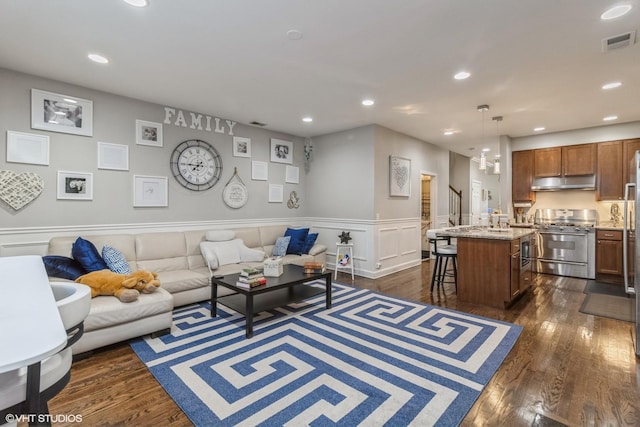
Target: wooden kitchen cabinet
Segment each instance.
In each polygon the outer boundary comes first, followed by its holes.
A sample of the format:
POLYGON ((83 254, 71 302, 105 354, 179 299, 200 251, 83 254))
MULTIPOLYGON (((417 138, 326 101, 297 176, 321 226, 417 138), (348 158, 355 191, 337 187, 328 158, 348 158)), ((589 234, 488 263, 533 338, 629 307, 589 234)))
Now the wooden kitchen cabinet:
POLYGON ((618 230, 596 230, 596 279, 603 282, 614 283, 618 284, 623 283, 623 241, 622 243, 623 232, 618 230))
POLYGON ((623 168, 624 170, 623 155, 623 141, 611 141, 597 144, 597 165, 596 188, 596 200, 622 200, 624 196, 623 168))
POLYGON ((631 182, 635 183, 637 173, 635 165, 635 152, 640 150, 640 139, 633 139, 629 140, 623 140, 623 162, 622 167, 623 179, 623 183, 631 182))
POLYGON ((534 160, 534 177, 540 178, 541 177, 558 177, 562 175, 562 147, 553 147, 551 148, 533 150, 534 160))
POLYGON ((516 203, 534 203, 536 199, 536 193, 531 190, 533 177, 534 161, 533 150, 526 150, 522 151, 514 151, 512 154, 512 200, 516 203))
POLYGON ((596 173, 596 158, 597 154, 596 149, 596 144, 588 143, 590 144, 585 144, 566 146, 562 146, 562 172, 563 176, 579 176, 592 175, 596 173))

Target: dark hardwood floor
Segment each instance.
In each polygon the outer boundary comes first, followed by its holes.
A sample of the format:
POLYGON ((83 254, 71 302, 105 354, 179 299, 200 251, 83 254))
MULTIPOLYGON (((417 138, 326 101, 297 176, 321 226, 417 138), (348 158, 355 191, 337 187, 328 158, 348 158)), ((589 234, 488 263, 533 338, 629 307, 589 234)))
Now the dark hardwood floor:
MULTIPOLYGON (((429 292, 431 262, 424 262, 419 266, 376 280, 356 277, 354 285, 392 295, 523 325, 524 330, 517 343, 463 421, 462 426, 640 426, 640 361, 636 359, 633 346, 633 324, 625 322, 583 314, 578 311, 583 301, 585 280, 544 275, 536 277, 533 288, 508 310, 458 303, 452 285, 447 285, 444 292, 429 292)), ((50 414, 73 414, 82 416, 82 426, 188 426, 192 424, 143 365, 127 344, 123 343, 98 351, 90 358, 73 363, 71 383, 50 402, 50 414)), ((350 275, 339 273, 338 282, 351 283, 350 275)), ((57 426, 77 424, 53 423, 57 426)))

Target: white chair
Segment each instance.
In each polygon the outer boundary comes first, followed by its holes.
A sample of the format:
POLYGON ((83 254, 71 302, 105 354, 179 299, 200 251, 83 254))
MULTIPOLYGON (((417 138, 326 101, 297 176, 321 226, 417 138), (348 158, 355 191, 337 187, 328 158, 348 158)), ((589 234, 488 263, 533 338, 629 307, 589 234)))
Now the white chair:
POLYGON ((0 374, 0 416, 0 420, 6 421, 9 414, 14 415, 29 414, 35 419, 29 419, 29 425, 50 425, 48 417, 48 401, 62 390, 69 383, 72 360, 72 352, 71 345, 81 337, 83 332, 83 322, 89 312, 91 297, 89 287, 74 283, 51 283, 52 289, 60 315, 68 337, 67 343, 64 349, 40 363, 40 370, 33 366, 20 368, 0 374), (30 375, 39 375, 39 391, 27 390, 30 375), (42 419, 37 419, 36 414, 43 415, 42 419))

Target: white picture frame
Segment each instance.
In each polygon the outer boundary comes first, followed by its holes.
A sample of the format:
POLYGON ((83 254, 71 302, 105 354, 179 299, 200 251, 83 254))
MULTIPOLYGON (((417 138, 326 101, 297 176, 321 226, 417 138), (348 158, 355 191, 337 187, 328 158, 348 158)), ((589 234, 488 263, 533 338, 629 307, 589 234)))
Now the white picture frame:
POLYGON ((252 161, 252 175, 251 180, 266 181, 268 180, 268 163, 260 161, 252 161))
POLYGON ((168 181, 167 177, 159 176, 154 176, 134 175, 133 180, 133 207, 168 207, 168 181))
POLYGON ((233 136, 233 157, 240 157, 251 158, 251 139, 249 138, 233 136))
POLYGON ((31 128, 55 132, 79 135, 84 136, 93 136, 93 101, 67 95, 58 94, 37 89, 31 89, 31 128))
POLYGON ((97 168, 100 169, 129 171, 129 147, 126 145, 116 144, 104 142, 97 142, 97 168))
POLYGON ((6 161, 13 163, 21 163, 39 165, 49 165, 49 155, 50 151, 49 142, 49 136, 12 131, 7 130, 7 142, 6 161))
POLYGON ((93 200, 93 174, 87 172, 59 171, 57 173, 57 199, 76 200, 93 200))
POLYGON ((411 159, 391 155, 389 158, 389 179, 390 187, 389 191, 390 196, 410 197, 411 193, 411 159))
POLYGON ((287 141, 274 138, 270 138, 270 162, 292 164, 293 162, 293 144, 291 141, 287 141))
POLYGON ((136 144, 140 145, 158 147, 163 147, 163 127, 162 123, 153 122, 141 120, 136 120, 136 144))
POLYGON ((270 203, 283 203, 284 197, 283 199, 284 191, 284 186, 280 184, 269 184, 269 188, 268 201, 270 203))
POLYGON ((288 183, 298 184, 299 182, 299 168, 295 166, 286 166, 285 171, 285 182, 288 183))

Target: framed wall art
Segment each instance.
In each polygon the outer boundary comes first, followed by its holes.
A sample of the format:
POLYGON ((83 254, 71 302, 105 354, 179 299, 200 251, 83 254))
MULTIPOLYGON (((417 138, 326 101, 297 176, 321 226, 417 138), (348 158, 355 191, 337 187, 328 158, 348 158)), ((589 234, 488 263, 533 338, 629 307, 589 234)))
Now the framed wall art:
POLYGON ((129 147, 126 145, 115 144, 103 142, 97 142, 97 150, 98 156, 97 165, 98 169, 121 170, 129 170, 129 147))
POLYGON ((271 145, 270 158, 271 162, 293 164, 293 142, 272 138, 271 139, 271 145))
POLYGON ((283 202, 284 186, 280 184, 269 184, 269 188, 268 201, 270 203, 281 203, 283 202))
POLYGON ((299 168, 294 166, 286 166, 285 171, 285 182, 287 183, 291 183, 298 184, 299 182, 299 168))
POLYGON ((251 158, 251 138, 238 137, 234 136, 233 139, 233 157, 246 157, 251 158))
POLYGON ((93 101, 71 96, 52 93, 36 89, 31 89, 31 128, 36 129, 86 136, 93 136, 93 101))
POLYGON ((411 160, 409 159, 391 155, 389 159, 389 172, 390 192, 390 196, 398 196, 409 197, 411 194, 411 160))
POLYGON ((40 135, 11 131, 7 131, 7 144, 6 161, 14 163, 23 163, 39 165, 49 165, 49 136, 45 135, 40 135))
POLYGON ((64 171, 57 171, 57 199, 84 200, 93 200, 93 173, 64 171))
POLYGON ((161 123, 152 122, 140 120, 136 120, 136 145, 142 145, 158 147, 163 147, 163 129, 161 123))
POLYGON ((268 163, 260 161, 252 161, 252 180, 260 180, 264 181, 268 180, 268 163))
POLYGON ((168 181, 167 177, 134 175, 134 190, 133 192, 134 196, 133 207, 164 207, 168 206, 168 181))

